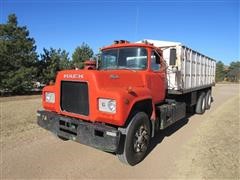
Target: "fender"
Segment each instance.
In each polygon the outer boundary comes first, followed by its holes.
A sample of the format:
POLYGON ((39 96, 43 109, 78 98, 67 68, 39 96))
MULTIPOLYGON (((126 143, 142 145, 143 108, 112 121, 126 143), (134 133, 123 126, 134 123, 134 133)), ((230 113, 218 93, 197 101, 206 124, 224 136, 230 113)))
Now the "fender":
POLYGON ((139 89, 137 89, 141 91, 136 92, 136 94, 140 93, 140 94, 144 92, 145 96, 140 96, 142 98, 136 98, 132 101, 131 106, 131 108, 129 109, 125 123, 123 127, 119 127, 119 132, 120 130, 122 134, 126 134, 130 123, 131 123, 132 118, 135 114, 137 112, 141 111, 145 112, 148 116, 150 121, 151 131, 151 136, 154 137, 155 127, 155 122, 156 116, 155 111, 155 107, 152 101, 152 99, 150 95, 146 95, 149 90, 141 88, 141 90, 139 89))

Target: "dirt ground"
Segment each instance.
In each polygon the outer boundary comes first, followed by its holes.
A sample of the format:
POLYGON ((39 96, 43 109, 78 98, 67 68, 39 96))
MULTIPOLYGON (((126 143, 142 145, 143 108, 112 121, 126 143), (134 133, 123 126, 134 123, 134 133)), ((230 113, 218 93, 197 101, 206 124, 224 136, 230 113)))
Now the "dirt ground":
POLYGON ((140 179, 208 179, 212 178, 217 179, 240 179, 240 128, 239 124, 240 116, 240 87, 236 84, 218 84, 213 90, 214 101, 210 110, 206 111, 204 115, 195 115, 185 120, 181 121, 161 132, 152 140, 148 156, 139 164, 133 167, 127 166, 119 162, 116 156, 71 141, 65 142, 58 139, 50 133, 40 128, 36 124, 36 110, 41 108, 41 101, 40 96, 28 96, 0 98, 0 124, 1 140, 0 179, 37 179, 41 178, 70 179, 140 179))

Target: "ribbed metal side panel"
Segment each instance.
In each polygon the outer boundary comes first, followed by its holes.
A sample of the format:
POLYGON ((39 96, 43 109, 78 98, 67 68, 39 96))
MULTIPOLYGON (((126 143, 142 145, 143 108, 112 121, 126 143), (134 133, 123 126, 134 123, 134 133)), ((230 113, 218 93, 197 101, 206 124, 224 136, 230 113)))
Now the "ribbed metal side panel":
MULTIPOLYGON (((201 89, 201 87, 205 87, 209 85, 215 84, 215 78, 216 62, 215 60, 196 51, 183 45, 183 44, 179 42, 161 41, 157 40, 145 39, 150 43, 154 44, 154 46, 161 48, 163 51, 163 57, 166 62, 168 66, 167 72, 168 88, 170 90, 177 91, 181 92, 193 89, 201 89), (176 49, 176 64, 174 65, 170 64, 170 49, 176 49)), ((136 43, 142 42, 141 40, 136 43)))
POLYGON ((180 61, 182 65, 181 72, 183 78, 182 81, 182 89, 188 89, 209 85, 215 83, 215 66, 216 62, 212 59, 193 50, 189 48, 182 46, 181 49, 183 56, 180 56, 179 61, 180 61))
POLYGON ((197 88, 213 84, 215 83, 215 77, 216 61, 187 47, 178 45, 180 46, 174 46, 163 49, 163 54, 164 58, 169 66, 168 67, 168 89, 175 90, 186 90, 190 89, 197 88), (177 50, 177 55, 176 64, 173 66, 169 65, 169 59, 170 49, 173 48, 177 50))

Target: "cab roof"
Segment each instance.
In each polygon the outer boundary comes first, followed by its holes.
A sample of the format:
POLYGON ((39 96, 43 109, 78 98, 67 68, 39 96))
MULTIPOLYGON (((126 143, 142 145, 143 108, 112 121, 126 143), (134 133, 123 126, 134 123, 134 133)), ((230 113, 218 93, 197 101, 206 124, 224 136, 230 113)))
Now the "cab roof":
POLYGON ((114 44, 108 46, 104 46, 104 47, 100 49, 102 50, 106 50, 115 48, 128 47, 138 47, 151 48, 155 47, 154 45, 150 43, 138 42, 130 42, 121 40, 118 42, 114 41, 114 44))
POLYGON ((166 47, 170 47, 174 46, 183 45, 179 42, 165 41, 153 40, 149 39, 145 39, 140 41, 135 42, 131 42, 124 40, 120 40, 114 41, 114 43, 112 45, 106 46, 102 48, 101 49, 101 50, 105 50, 114 48, 129 47, 138 47, 151 48, 155 47, 159 48, 166 47))

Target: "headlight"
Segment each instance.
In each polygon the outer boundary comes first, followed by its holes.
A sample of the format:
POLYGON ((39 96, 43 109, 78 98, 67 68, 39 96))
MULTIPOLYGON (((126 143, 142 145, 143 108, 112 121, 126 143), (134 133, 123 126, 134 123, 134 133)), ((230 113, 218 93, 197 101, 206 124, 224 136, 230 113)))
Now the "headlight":
POLYGON ((55 93, 51 92, 46 92, 45 95, 45 101, 49 103, 55 103, 55 93))
POLYGON ((98 105, 99 111, 107 112, 112 113, 116 113, 116 100, 108 99, 104 99, 100 98, 99 100, 98 98, 98 105))

